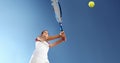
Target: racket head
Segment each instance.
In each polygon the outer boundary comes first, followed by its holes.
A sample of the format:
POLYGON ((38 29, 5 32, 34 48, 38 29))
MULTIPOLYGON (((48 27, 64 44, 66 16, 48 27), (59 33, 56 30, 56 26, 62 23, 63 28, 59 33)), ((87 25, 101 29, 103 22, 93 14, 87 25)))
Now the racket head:
POLYGON ((62 13, 61 6, 58 0, 52 0, 52 4, 55 14, 56 20, 60 23, 62 23, 62 13))

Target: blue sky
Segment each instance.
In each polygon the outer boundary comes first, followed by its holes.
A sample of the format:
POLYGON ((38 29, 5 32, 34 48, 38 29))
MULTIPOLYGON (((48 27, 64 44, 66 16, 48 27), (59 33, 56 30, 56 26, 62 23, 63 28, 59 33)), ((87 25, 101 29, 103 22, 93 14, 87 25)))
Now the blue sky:
MULTIPOLYGON (((94 0, 96 4, 94 8, 92 9, 91 10, 88 6, 88 2, 91 0, 60 0, 63 16, 63 24, 67 37, 67 41, 49 50, 49 59, 51 63, 119 63, 120 61, 120 45, 119 47, 120 41, 120 15, 119 0, 94 0)), ((41 33, 41 31, 46 29, 49 31, 50 35, 54 35, 59 33, 59 27, 57 22, 56 21, 53 10, 51 5, 51 1, 49 0, 0 0, 0 63, 28 63, 31 56, 33 52, 35 45, 34 41, 37 36, 41 33)))

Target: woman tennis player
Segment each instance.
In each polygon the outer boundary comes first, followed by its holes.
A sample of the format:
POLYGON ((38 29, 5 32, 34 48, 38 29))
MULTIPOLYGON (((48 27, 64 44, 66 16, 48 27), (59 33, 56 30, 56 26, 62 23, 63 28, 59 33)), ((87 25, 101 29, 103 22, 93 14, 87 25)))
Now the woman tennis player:
POLYGON ((35 44, 36 42, 35 49, 32 55, 29 63, 49 63, 48 56, 48 54, 49 48, 53 47, 65 41, 66 39, 65 33, 63 32, 64 31, 60 32, 60 34, 53 36, 49 36, 48 32, 49 31, 46 30, 42 31, 41 35, 36 38, 36 40, 35 44), (48 43, 48 41, 56 39, 59 38, 59 40, 51 44, 48 43))

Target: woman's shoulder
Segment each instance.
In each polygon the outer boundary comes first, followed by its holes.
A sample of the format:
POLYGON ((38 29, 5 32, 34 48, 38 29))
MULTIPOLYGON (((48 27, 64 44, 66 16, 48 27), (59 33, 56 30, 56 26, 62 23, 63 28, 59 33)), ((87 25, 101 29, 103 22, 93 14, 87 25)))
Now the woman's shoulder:
POLYGON ((41 41, 41 38, 40 37, 36 37, 35 41, 41 41))

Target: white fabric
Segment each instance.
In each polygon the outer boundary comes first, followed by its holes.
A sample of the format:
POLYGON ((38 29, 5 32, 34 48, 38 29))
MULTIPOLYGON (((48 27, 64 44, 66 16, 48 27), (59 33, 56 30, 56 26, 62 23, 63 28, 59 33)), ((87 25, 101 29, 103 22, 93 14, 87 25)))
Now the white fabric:
POLYGON ((45 41, 42 42, 38 41, 37 43, 36 41, 35 49, 32 55, 29 63, 49 63, 48 56, 49 44, 45 41))

